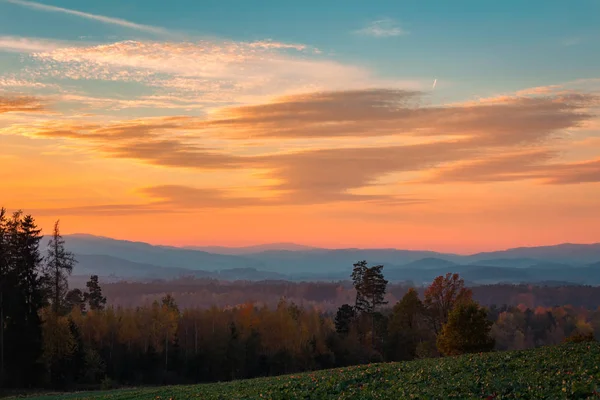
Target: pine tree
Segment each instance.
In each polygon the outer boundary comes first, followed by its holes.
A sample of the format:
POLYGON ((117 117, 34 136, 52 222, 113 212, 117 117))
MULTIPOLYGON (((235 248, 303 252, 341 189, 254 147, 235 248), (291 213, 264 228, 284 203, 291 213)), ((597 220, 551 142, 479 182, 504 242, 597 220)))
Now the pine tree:
POLYGON ((375 312, 378 306, 383 305, 388 303, 384 299, 388 281, 384 279, 382 271, 383 265, 368 267, 366 261, 360 261, 354 265, 352 276, 351 275, 356 292, 356 301, 355 306, 356 310, 369 316, 371 321, 371 335, 372 347, 375 348, 375 339, 376 335, 375 328, 375 312))
POLYGON ((91 310, 103 310, 106 304, 106 297, 102 296, 102 292, 97 275, 92 275, 89 280, 86 284, 88 291, 84 296, 91 310))
POLYGON ((360 261, 354 265, 353 273, 351 275, 356 292, 356 299, 355 308, 359 311, 371 314, 375 312, 376 308, 380 305, 388 304, 384 299, 388 281, 384 279, 382 271, 383 265, 368 267, 366 261, 360 261))
POLYGON ((53 313, 60 314, 64 311, 69 311, 65 305, 65 299, 68 289, 68 285, 67 276, 71 274, 76 261, 74 255, 65 249, 65 244, 64 240, 60 234, 59 221, 56 221, 52 238, 49 243, 46 264, 45 279, 49 298, 52 305, 53 313))

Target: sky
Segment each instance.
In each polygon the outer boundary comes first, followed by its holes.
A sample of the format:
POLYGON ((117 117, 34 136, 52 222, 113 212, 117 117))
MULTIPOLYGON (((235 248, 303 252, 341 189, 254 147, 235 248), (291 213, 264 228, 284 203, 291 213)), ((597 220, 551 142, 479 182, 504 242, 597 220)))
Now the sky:
POLYGON ((0 206, 32 214, 46 233, 59 218, 63 234, 86 233, 158 244, 240 246, 284 241, 333 248, 345 247, 423 249, 463 253, 523 246, 600 242, 600 29, 598 0, 458 1, 236 1, 148 0, 144 1, 0 0, 0 206))

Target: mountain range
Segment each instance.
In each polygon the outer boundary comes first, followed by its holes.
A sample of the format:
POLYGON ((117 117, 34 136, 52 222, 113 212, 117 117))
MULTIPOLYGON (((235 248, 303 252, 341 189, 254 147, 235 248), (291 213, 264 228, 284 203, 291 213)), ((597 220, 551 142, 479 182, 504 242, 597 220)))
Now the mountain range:
POLYGON ((562 244, 554 246, 526 247, 467 255, 424 251, 389 249, 324 249, 286 243, 271 244, 239 248, 215 247, 176 247, 151 245, 147 243, 126 241, 84 234, 65 235, 66 248, 75 254, 78 261, 74 275, 94 275, 131 280, 170 279, 186 276, 231 280, 348 280, 355 261, 366 260, 371 264, 383 264, 385 277, 391 281, 411 281, 418 285, 429 282, 436 276, 449 272, 458 272, 471 284, 506 282, 516 283, 557 281, 581 284, 600 284, 600 244, 562 244))

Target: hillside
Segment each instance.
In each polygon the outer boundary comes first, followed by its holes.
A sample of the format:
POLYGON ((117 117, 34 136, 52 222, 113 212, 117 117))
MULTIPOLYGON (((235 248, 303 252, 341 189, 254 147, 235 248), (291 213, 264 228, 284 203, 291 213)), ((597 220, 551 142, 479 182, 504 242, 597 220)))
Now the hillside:
POLYGON ((40 400, 77 399, 192 399, 350 399, 439 399, 446 398, 469 399, 556 399, 560 398, 579 399, 598 399, 600 387, 600 343, 546 347, 524 351, 491 353, 480 355, 468 355, 452 358, 422 360, 409 362, 374 364, 308 373, 214 384, 141 389, 133 389, 69 395, 50 395, 31 398, 40 400))

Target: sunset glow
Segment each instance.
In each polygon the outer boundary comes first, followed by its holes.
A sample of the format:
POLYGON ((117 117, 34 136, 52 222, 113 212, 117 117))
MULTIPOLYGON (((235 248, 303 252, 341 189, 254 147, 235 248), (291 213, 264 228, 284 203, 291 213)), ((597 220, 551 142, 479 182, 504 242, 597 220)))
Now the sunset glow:
POLYGON ((463 2, 450 14, 449 3, 437 1, 421 9, 396 2, 361 7, 324 2, 304 3, 301 12, 289 2, 274 3, 245 17, 246 3, 228 7, 217 2, 149 1, 142 11, 113 0, 100 2, 0 0, 0 206, 33 214, 47 234, 57 218, 64 234, 85 233, 167 245, 246 245, 275 242, 292 242, 314 246, 425 249, 463 253, 522 246, 600 242, 600 44, 600 3, 584 2, 577 8, 555 1, 484 5, 478 2, 463 2), (567 13, 577 25, 549 23, 567 13), (507 22, 496 16, 512 8, 520 10, 507 22), (189 7, 200 20, 187 18, 189 7))

